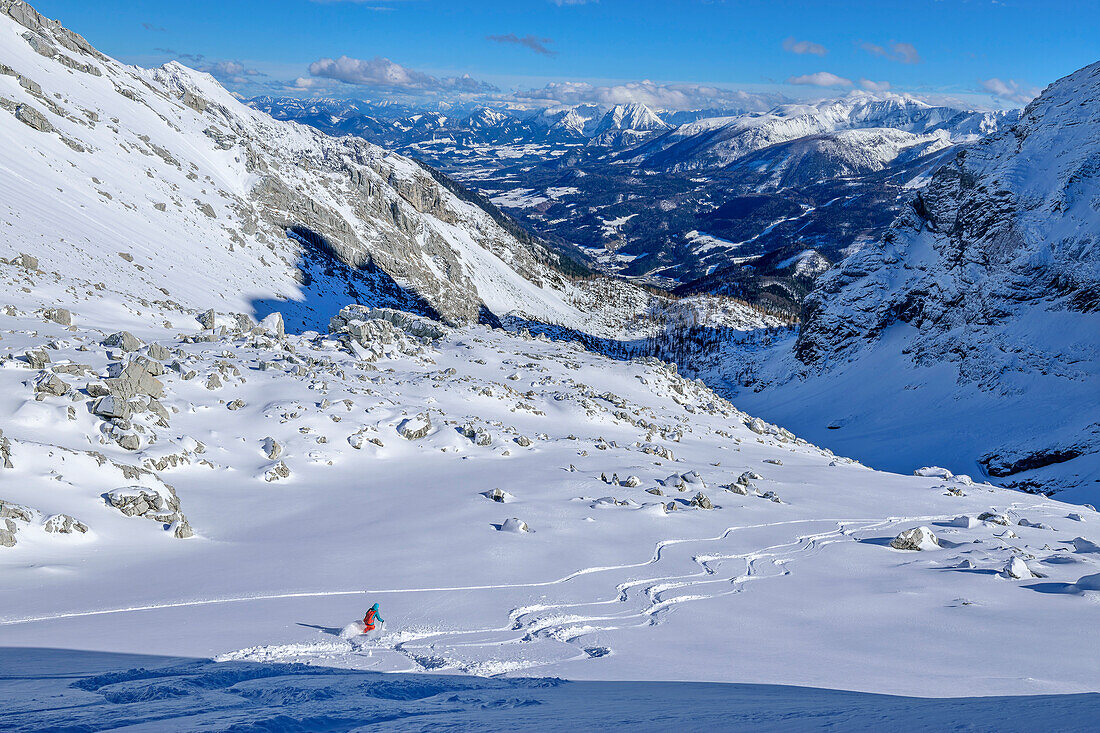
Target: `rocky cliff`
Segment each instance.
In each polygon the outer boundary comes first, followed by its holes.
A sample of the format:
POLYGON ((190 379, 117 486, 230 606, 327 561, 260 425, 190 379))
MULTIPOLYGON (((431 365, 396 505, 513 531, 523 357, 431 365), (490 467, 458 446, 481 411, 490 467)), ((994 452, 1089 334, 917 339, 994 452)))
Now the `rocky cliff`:
POLYGON ((193 307, 244 310, 258 302, 310 308, 328 296, 309 290, 317 276, 304 271, 303 261, 318 254, 331 260, 319 269, 340 297, 370 298, 370 289, 382 281, 409 303, 452 323, 475 321, 488 310, 501 315, 517 309, 540 319, 582 325, 586 319, 572 304, 578 290, 556 267, 559 257, 532 240, 518 241, 484 209, 453 194, 413 161, 353 137, 334 138, 307 127, 277 120, 243 105, 209 76, 173 62, 154 70, 126 66, 98 52, 82 38, 18 0, 0 0, 0 134, 13 144, 0 159, 0 211, 12 253, 28 252, 53 270, 84 276, 92 283, 127 282, 127 289, 148 299, 167 298, 193 307), (371 273, 374 279, 357 287, 331 274, 342 267, 355 274, 371 273))
MULTIPOLYGON (((1017 124, 961 153, 937 172, 878 244, 861 249, 824 277, 807 300, 806 319, 794 351, 810 381, 860 368, 877 355, 890 354, 879 366, 920 381, 928 371, 949 365, 950 380, 928 389, 924 398, 944 408, 982 392, 1027 417, 1030 428, 1027 438, 998 438, 995 425, 973 443, 979 463, 988 474, 1033 489, 1059 488, 1064 482, 1027 473, 1096 452, 1100 435, 1097 381, 1100 376, 1100 62, 1052 83, 1025 111, 1017 124)), ((1078 486, 1095 472, 1091 468, 1068 482, 1078 486)))

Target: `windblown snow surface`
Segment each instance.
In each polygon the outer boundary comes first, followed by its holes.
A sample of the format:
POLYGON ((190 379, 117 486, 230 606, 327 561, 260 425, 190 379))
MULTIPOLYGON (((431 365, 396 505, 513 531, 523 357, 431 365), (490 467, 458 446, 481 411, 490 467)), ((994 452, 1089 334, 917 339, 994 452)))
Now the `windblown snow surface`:
MULTIPOLYGON (((0 239, 0 691, 4 730, 342 730, 395 728, 544 729, 552 725, 658 730, 675 726, 777 729, 801 725, 859 729, 919 719, 929 727, 1086 730, 1098 710, 1094 622, 1100 601, 1100 515, 1088 508, 992 486, 932 467, 910 476, 870 470, 752 417, 660 361, 612 361, 573 345, 472 325, 447 325, 374 305, 401 306, 401 287, 379 296, 380 278, 358 280, 333 265, 300 264, 322 311, 295 311, 296 327, 285 329, 276 299, 236 298, 249 278, 240 249, 206 262, 208 248, 174 232, 169 246, 91 230, 94 217, 54 215, 67 206, 109 212, 121 223, 136 202, 40 200, 36 215, 18 213, 19 234, 0 239), (344 632, 375 601, 388 623, 375 639, 344 632), (159 298, 157 281, 182 293, 159 298), (52 246, 60 236, 81 246, 52 246)), ((455 232, 449 243, 467 262, 478 291, 520 275, 455 232)), ((84 155, 60 141, 0 155, 5 164, 33 149, 43 163, 18 169, 48 180, 84 155)), ((45 133, 4 108, 2 129, 36 145, 45 133)), ((256 265, 262 293, 294 288, 287 271, 256 265)), ((0 25, 5 50, 29 41, 6 17, 0 25)), ((199 138, 180 124, 179 139, 161 132, 175 150, 199 138)), ((0 0, 8 15, 31 12, 26 5, 0 0)), ((525 285, 513 291, 518 310, 529 295, 525 285)), ((4 189, 42 192, 42 181, 4 189)), ((116 180, 148 177, 128 168, 116 180)))

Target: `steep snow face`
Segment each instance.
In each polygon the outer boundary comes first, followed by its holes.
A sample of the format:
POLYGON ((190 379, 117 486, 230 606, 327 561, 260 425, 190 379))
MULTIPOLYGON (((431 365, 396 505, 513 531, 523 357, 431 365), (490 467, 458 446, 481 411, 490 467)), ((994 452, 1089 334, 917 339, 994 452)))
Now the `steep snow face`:
MULTIPOLYGON (((820 136, 844 130, 873 129, 881 136, 918 141, 926 136, 944 133, 951 142, 967 142, 994 131, 1015 118, 1015 113, 974 112, 944 107, 935 107, 911 98, 891 94, 885 99, 861 93, 853 93, 847 97, 810 104, 782 105, 767 113, 699 121, 685 125, 640 147, 630 155, 632 160, 654 168, 678 171, 722 167, 752 152, 789 141, 820 136)), ((834 140, 846 140, 842 135, 834 140)))
POLYGON ((770 180, 764 190, 775 190, 792 186, 807 185, 813 182, 881 171, 895 163, 899 164, 952 147, 952 142, 945 130, 923 135, 887 128, 850 130, 806 136, 789 142, 777 144, 744 156, 733 164, 738 167, 745 167, 769 174, 770 180))
POLYGON ((239 311, 287 300, 287 310, 312 308, 310 284, 298 282, 307 244, 352 267, 381 272, 408 301, 451 322, 473 322, 488 299, 500 316, 515 309, 578 327, 591 321, 568 302, 575 289, 548 265, 555 256, 535 245, 521 244, 479 208, 455 196, 412 161, 355 138, 331 138, 306 126, 276 121, 239 103, 210 77, 174 63, 152 71, 126 66, 98 53, 83 40, 19 2, 4 0, 0 7, 0 131, 7 144, 0 165, 0 214, 7 225, 5 241, 21 243, 19 250, 51 262, 54 269, 104 283, 133 278, 135 291, 147 299, 168 298, 193 307, 215 307, 239 311), (482 294, 477 284, 489 282, 502 285, 482 294), (287 238, 291 227, 301 236, 287 238))
POLYGON ((672 126, 665 122, 648 107, 640 103, 632 103, 624 105, 620 104, 613 107, 603 116, 594 131, 588 145, 608 147, 629 147, 662 132, 670 130, 672 126))
POLYGON ((616 105, 605 114, 596 130, 597 135, 609 130, 633 130, 646 132, 667 130, 672 127, 662 120, 646 105, 639 103, 623 104, 616 105))
POLYGON ((920 422, 944 407, 950 425, 935 432, 954 458, 970 457, 960 470, 974 470, 974 460, 990 475, 1027 489, 1050 490, 1072 487, 1095 498, 1100 440, 1100 168, 1100 62, 1053 83, 1024 112, 1018 124, 960 154, 938 172, 878 245, 863 248, 827 275, 807 301, 807 318, 795 350, 807 373, 805 393, 821 397, 817 387, 846 379, 855 392, 848 400, 906 405, 896 416, 895 423, 920 422), (867 378, 868 370, 881 370, 881 377, 867 378), (1003 415, 981 429, 992 414, 1003 415))

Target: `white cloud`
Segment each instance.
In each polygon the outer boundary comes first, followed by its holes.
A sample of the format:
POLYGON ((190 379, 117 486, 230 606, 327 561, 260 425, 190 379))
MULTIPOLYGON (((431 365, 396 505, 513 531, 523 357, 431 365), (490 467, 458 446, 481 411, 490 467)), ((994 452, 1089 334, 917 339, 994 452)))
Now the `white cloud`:
POLYGON ((434 91, 449 90, 464 93, 471 93, 495 91, 496 87, 468 76, 438 78, 428 74, 404 67, 384 57, 379 56, 365 60, 342 56, 338 59, 322 58, 310 64, 309 71, 312 76, 335 80, 351 85, 386 88, 404 91, 434 91))
POLYGON ((648 80, 637 82, 628 82, 616 85, 599 86, 584 82, 551 82, 543 88, 517 91, 514 96, 518 99, 547 101, 570 105, 589 103, 604 105, 639 103, 652 107, 671 110, 695 109, 709 107, 721 107, 741 109, 747 111, 765 111, 783 100, 778 95, 753 93, 699 84, 660 84, 648 80))
POLYGON ((794 37, 790 37, 784 40, 783 45, 783 50, 796 54, 803 55, 808 54, 822 56, 827 55, 827 50, 823 45, 808 41, 797 41, 794 37))
POLYGON ((883 92, 891 89, 891 84, 887 81, 875 81, 865 78, 860 78, 858 82, 860 87, 865 90, 873 92, 883 92))
POLYGON ((984 80, 979 80, 982 90, 1004 101, 1025 105, 1041 93, 1041 89, 1015 80, 1004 81, 998 78, 991 78, 984 80))
POLYGON ((850 80, 828 72, 817 72, 815 73, 798 76, 793 76, 787 79, 786 83, 796 85, 808 85, 824 87, 852 87, 854 83, 850 80))
POLYGON ((599 2, 597 0, 549 0, 554 4, 558 6, 569 6, 582 5, 599 2))

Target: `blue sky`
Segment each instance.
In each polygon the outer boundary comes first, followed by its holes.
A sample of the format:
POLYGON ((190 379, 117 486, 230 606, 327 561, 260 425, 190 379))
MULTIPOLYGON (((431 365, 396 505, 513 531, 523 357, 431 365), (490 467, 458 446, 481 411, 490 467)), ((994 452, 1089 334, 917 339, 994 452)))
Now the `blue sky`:
POLYGON ((301 96, 319 94, 365 98, 492 99, 519 100, 530 103, 638 100, 671 108, 721 104, 729 90, 797 98, 831 96, 859 89, 913 93, 932 99, 960 99, 977 106, 1019 106, 1048 82, 1100 58, 1100 2, 1093 0, 851 0, 847 2, 775 0, 484 0, 196 0, 168 2, 149 0, 36 0, 37 9, 83 34, 104 52, 131 63, 154 65, 175 58, 210 71, 238 93, 301 96))

